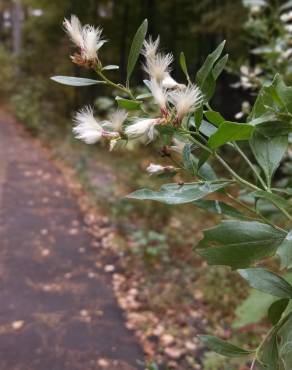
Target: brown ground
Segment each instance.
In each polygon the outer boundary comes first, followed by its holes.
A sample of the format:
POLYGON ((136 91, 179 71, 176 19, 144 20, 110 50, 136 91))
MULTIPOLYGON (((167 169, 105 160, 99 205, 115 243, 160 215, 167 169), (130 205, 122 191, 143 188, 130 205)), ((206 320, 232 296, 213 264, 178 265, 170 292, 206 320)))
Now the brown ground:
MULTIPOLYGON (((105 272, 99 256, 98 248, 91 248, 92 243, 97 243, 87 231, 75 198, 70 192, 61 174, 42 149, 16 124, 7 116, 0 115, 0 284, 0 370, 97 370, 107 368, 111 370, 127 370, 142 369, 143 354, 132 333, 125 328, 121 310, 117 306, 108 276, 105 272)), ((101 223, 100 227, 107 227, 101 223)))

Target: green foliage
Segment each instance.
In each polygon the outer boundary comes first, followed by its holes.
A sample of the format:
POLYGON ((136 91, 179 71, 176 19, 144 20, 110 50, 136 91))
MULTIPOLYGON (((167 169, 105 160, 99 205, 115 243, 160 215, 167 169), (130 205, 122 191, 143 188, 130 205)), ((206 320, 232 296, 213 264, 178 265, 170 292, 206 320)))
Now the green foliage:
POLYGON ((184 185, 174 184, 167 184, 163 185, 159 191, 153 191, 148 189, 144 189, 138 190, 128 195, 127 198, 142 200, 153 200, 168 204, 179 204, 190 203, 202 198, 210 194, 227 186, 229 182, 215 182, 196 183, 182 184, 184 185))
POLYGON ((247 356, 253 353, 253 351, 248 351, 240 348, 219 338, 213 336, 207 335, 200 335, 199 338, 208 348, 215 352, 224 356, 230 357, 234 357, 247 356))
POLYGON ((81 78, 64 76, 57 76, 50 78, 54 81, 64 85, 80 87, 83 86, 87 86, 99 84, 103 84, 106 82, 102 81, 99 81, 85 78, 81 78))
POLYGON ((197 252, 212 265, 227 265, 235 269, 249 266, 252 263, 264 257, 273 255, 276 251, 277 247, 281 244, 284 239, 286 234, 268 225, 257 222, 237 221, 232 220, 228 221, 224 221, 215 227, 204 231, 204 238, 197 244, 197 252))
POLYGON ((292 297, 292 287, 286 280, 274 273, 261 268, 248 268, 250 269, 238 270, 239 274, 246 280, 247 280, 250 286, 261 291, 272 295, 277 297, 291 299, 292 297))
POLYGON ((149 21, 145 20, 144 21, 137 31, 133 39, 133 40, 130 51, 129 56, 127 68, 127 84, 129 84, 130 78, 132 74, 138 59, 142 47, 144 42, 148 27, 148 22, 149 21))

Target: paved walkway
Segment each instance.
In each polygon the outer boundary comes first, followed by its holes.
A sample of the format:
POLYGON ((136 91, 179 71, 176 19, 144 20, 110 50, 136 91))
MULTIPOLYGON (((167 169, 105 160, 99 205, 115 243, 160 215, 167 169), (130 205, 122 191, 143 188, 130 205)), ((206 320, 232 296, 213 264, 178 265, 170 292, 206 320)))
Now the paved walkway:
POLYGON ((11 119, 0 114, 0 358, 0 370, 130 370, 143 369, 138 360, 143 361, 143 354, 132 333, 125 328, 121 311, 115 301, 108 275, 95 265, 99 257, 97 249, 90 248, 93 239, 87 232, 75 199, 70 193, 62 176, 43 150, 11 119))

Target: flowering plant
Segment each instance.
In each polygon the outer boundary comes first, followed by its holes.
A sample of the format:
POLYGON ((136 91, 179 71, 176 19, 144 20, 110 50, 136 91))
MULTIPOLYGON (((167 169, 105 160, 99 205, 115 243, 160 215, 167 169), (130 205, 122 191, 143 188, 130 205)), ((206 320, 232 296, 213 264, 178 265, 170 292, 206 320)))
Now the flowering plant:
POLYGON ((291 189, 283 187, 274 175, 286 153, 288 145, 288 137, 292 130, 292 88, 285 85, 281 77, 277 74, 270 83, 262 87, 246 123, 230 122, 218 112, 211 109, 210 102, 215 90, 216 81, 227 64, 228 55, 222 56, 225 42, 221 43, 208 57, 197 73, 194 82, 189 74, 184 53, 180 54, 180 64, 186 79, 185 83, 178 83, 171 75, 172 54, 163 54, 159 49, 159 38, 145 40, 147 29, 147 19, 142 23, 134 37, 130 51, 127 68, 127 79, 125 84, 116 83, 109 79, 108 71, 119 68, 115 65, 103 66, 99 51, 106 41, 102 37, 102 29, 87 25, 82 26, 77 17, 73 15, 70 20, 64 20, 64 27, 78 50, 71 58, 74 63, 95 70, 99 80, 61 76, 52 77, 57 82, 74 86, 83 86, 103 84, 113 87, 122 96, 116 96, 117 110, 104 121, 96 120, 91 107, 85 107, 74 116, 75 125, 73 129, 76 137, 90 144, 103 140, 109 143, 109 147, 112 151, 116 144, 142 138, 145 142, 158 141, 161 145, 161 155, 175 161, 173 165, 150 164, 147 170, 152 174, 189 172, 195 181, 165 184, 158 190, 144 189, 133 192, 128 198, 140 200, 151 200, 173 205, 189 203, 221 216, 223 220, 217 226, 204 231, 203 239, 197 245, 196 252, 211 265, 226 265, 237 271, 252 287, 279 298, 269 309, 269 317, 272 327, 256 349, 243 349, 213 336, 203 335, 199 338, 212 350, 226 356, 248 356, 251 360, 251 369, 290 369, 292 362, 291 332, 292 324, 292 313, 287 307, 292 295, 292 286, 282 277, 261 267, 248 267, 260 263, 265 257, 278 256, 282 268, 292 268, 292 232, 288 230, 292 221, 291 206, 291 189), (150 93, 136 96, 130 86, 130 79, 141 53, 145 59, 143 68, 148 77, 144 82, 150 93), (238 154, 251 172, 245 177, 228 163, 221 149, 224 145, 226 153, 238 154), (145 101, 153 100, 155 110, 147 112, 145 101), (212 166, 214 160, 222 167, 220 177, 212 166), (252 155, 245 154, 243 143, 250 145, 252 155), (275 218, 268 218, 267 205, 275 218))

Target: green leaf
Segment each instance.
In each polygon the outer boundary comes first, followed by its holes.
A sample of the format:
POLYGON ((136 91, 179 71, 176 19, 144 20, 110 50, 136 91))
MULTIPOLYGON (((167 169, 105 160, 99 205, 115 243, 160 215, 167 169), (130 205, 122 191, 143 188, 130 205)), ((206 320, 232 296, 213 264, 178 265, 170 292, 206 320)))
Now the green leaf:
POLYGON ((213 125, 208 122, 204 120, 202 120, 201 124, 199 129, 201 133, 207 137, 209 137, 214 134, 217 130, 213 125))
POLYGON ((283 363, 284 368, 285 370, 289 370, 291 369, 292 357, 292 315, 290 314, 279 330, 278 332, 278 336, 280 340, 278 346, 279 355, 283 363))
POLYGON ((213 76, 215 80, 215 82, 223 71, 228 61, 229 56, 227 53, 225 56, 221 58, 215 66, 213 70, 213 76))
POLYGON ((276 194, 268 192, 263 190, 260 190, 253 193, 251 194, 258 198, 262 198, 267 200, 274 204, 275 205, 285 209, 291 207, 291 204, 284 198, 276 194))
POLYGON ((194 118, 195 124, 198 130, 200 127, 202 122, 203 116, 203 105, 200 105, 202 106, 197 109, 196 110, 194 114, 194 118))
POLYGON ((280 258, 281 262, 281 268, 291 268, 292 266, 292 229, 287 235, 283 242, 282 243, 277 250, 277 254, 280 258))
POLYGON ((128 195, 127 198, 142 200, 152 200, 157 201, 168 204, 180 204, 189 203, 205 197, 206 196, 229 185, 229 182, 217 182, 213 182, 197 183, 190 183, 182 185, 177 184, 173 183, 163 185, 159 191, 155 191, 148 189, 144 189, 138 190, 128 195))
POLYGON ((288 299, 292 298, 292 286, 284 279, 278 275, 270 271, 266 270, 262 268, 251 268, 245 269, 238 270, 239 274, 246 280, 247 280, 250 286, 265 293, 270 294, 277 297, 284 298, 288 298, 288 299))
POLYGON ((67 85, 70 86, 76 86, 80 87, 83 86, 87 86, 99 84, 105 84, 105 82, 104 81, 92 80, 94 79, 81 78, 65 76, 55 76, 50 78, 52 79, 52 80, 61 84, 67 85))
POLYGON ((210 164, 206 163, 199 167, 199 159, 192 154, 191 152, 191 148, 192 146, 188 144, 187 143, 184 147, 182 155, 184 165, 185 169, 192 173, 194 175, 198 175, 205 180, 210 181, 218 179, 215 173, 210 164))
POLYGON ((285 239, 286 234, 266 224, 255 222, 228 220, 221 223, 213 228, 204 231, 204 238, 198 244, 197 252, 211 265, 225 265, 229 266, 233 269, 248 267, 251 263, 264 257, 270 256, 274 254, 278 246, 285 239))
POLYGON ((260 365, 259 369, 268 370, 280 370, 279 363, 279 358, 277 340, 277 332, 278 328, 276 327, 275 327, 270 334, 266 339, 264 344, 261 349, 259 354, 259 358, 263 365, 265 366, 261 367, 260 365))
POLYGON ((225 41, 223 41, 216 49, 215 51, 208 55, 204 63, 200 69, 197 73, 196 80, 197 85, 202 88, 208 76, 212 71, 214 65, 221 55, 225 45, 225 41))
POLYGON ((143 99, 147 99, 152 97, 152 94, 150 93, 143 93, 145 94, 141 94, 136 97, 137 100, 143 99))
POLYGON ((135 110, 139 110, 141 106, 142 102, 142 101, 129 100, 129 99, 122 98, 118 96, 115 98, 119 107, 130 111, 135 110))
POLYGON ((183 52, 181 52, 180 55, 180 65, 182 70, 186 77, 189 82, 190 80, 190 79, 187 67, 185 56, 183 52))
POLYGON ((286 309, 288 305, 289 301, 289 299, 285 298, 278 300, 275 302, 269 307, 268 314, 269 319, 273 325, 276 325, 279 321, 281 318, 283 313, 286 309))
POLYGON ((127 80, 128 84, 134 69, 139 57, 140 52, 142 48, 148 28, 148 22, 146 18, 144 21, 138 29, 134 37, 130 50, 127 68, 127 80))
POLYGON ((220 126, 225 120, 223 116, 218 112, 210 110, 211 111, 206 111, 204 114, 208 121, 217 126, 220 126))
POLYGON ((117 65, 108 65, 104 67, 103 66, 102 70, 118 70, 119 68, 119 66, 117 65))
POLYGON ((292 112, 292 88, 286 86, 282 78, 278 75, 276 75, 273 81, 263 86, 260 91, 257 98, 249 118, 249 120, 253 120, 267 114, 267 111, 280 113, 278 112, 292 112))
POLYGON ((220 124, 218 130, 214 134, 210 136, 208 143, 209 147, 214 149, 219 147, 223 145, 228 142, 242 140, 247 140, 251 137, 254 127, 250 125, 246 124, 230 122, 226 121, 220 124))
POLYGON ((221 201, 215 200, 199 200, 192 203, 197 207, 198 207, 215 214, 224 215, 235 218, 240 219, 245 219, 245 216, 236 209, 228 204, 225 203, 221 201))
POLYGON ((278 167, 287 149, 288 143, 288 136, 270 137, 265 137, 255 129, 251 138, 250 143, 251 148, 256 159, 258 163, 264 171, 267 181, 270 186, 274 173, 278 167))
POLYGON ((221 355, 228 357, 236 357, 247 356, 253 353, 253 351, 249 351, 236 346, 228 342, 214 336, 208 335, 199 335, 199 340, 205 344, 209 349, 221 355))
POLYGON ((236 314, 236 319, 232 322, 232 327, 236 329, 244 327, 251 324, 257 323, 263 319, 267 315, 269 306, 278 299, 277 298, 266 294, 255 289, 251 289, 247 298, 237 307, 235 312, 236 314))

